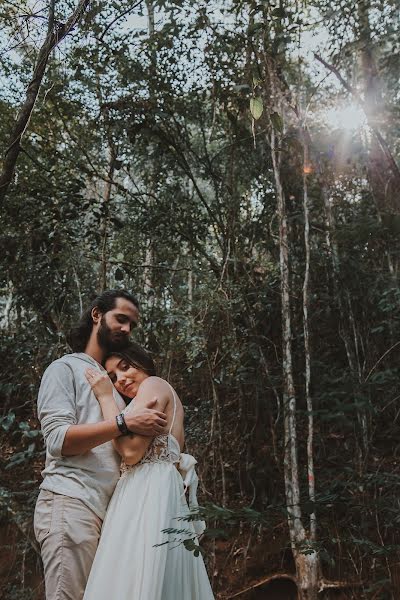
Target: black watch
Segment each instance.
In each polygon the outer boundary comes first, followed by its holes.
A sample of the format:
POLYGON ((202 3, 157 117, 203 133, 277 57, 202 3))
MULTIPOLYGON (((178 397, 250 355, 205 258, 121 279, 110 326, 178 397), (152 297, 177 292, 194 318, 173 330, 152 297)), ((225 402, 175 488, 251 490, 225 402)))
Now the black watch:
POLYGON ((121 413, 116 416, 116 422, 119 430, 123 436, 129 435, 132 433, 128 428, 126 424, 125 419, 123 413, 121 413))

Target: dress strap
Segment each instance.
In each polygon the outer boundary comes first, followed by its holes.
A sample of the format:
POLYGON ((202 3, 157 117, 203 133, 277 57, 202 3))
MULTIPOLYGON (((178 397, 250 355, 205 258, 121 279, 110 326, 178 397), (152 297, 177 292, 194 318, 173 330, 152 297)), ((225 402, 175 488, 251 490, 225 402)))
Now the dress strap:
POLYGON ((171 390, 173 395, 174 406, 173 411, 173 416, 169 430, 169 435, 171 432, 174 424, 176 413, 176 407, 177 403, 176 398, 176 394, 172 386, 171 386, 168 381, 167 383, 171 390))

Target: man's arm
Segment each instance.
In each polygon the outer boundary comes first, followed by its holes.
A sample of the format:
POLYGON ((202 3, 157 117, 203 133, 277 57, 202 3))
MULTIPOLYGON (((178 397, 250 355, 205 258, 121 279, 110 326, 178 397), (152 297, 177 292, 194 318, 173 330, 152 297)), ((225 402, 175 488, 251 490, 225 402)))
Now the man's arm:
MULTIPOLYGON (((57 360, 47 368, 42 379, 38 397, 38 416, 48 452, 52 457, 57 458, 85 453, 93 448, 121 436, 114 418, 110 418, 103 422, 90 424, 77 424, 74 378, 71 368, 63 362, 57 360)), ((128 419, 127 424, 129 429, 143 435, 158 435, 160 427, 160 422, 166 424, 165 415, 148 408, 156 402, 151 402, 143 409, 128 419)))
MULTIPOLYGON (((116 423, 115 416, 121 412, 114 401, 114 410, 109 414, 107 419, 99 423, 72 425, 67 429, 65 436, 61 454, 64 456, 70 456, 84 453, 99 445, 114 439, 117 443, 127 438, 121 437, 121 440, 116 440, 121 434, 116 423)), ((159 411, 150 409, 156 404, 157 398, 147 402, 146 406, 138 410, 126 413, 125 419, 128 429, 136 433, 147 436, 154 436, 163 431, 166 424, 166 415, 159 411)))
POLYGON ((70 456, 82 454, 121 435, 116 424, 115 420, 107 420, 99 423, 71 425, 66 431, 61 451, 61 456, 70 456))
POLYGON ((76 425, 77 421, 74 380, 73 374, 69 366, 61 361, 54 361, 46 370, 42 378, 38 398, 38 417, 41 424, 41 428, 48 453, 55 458, 60 458, 62 455, 62 449, 65 436, 68 429, 72 426, 76 425))

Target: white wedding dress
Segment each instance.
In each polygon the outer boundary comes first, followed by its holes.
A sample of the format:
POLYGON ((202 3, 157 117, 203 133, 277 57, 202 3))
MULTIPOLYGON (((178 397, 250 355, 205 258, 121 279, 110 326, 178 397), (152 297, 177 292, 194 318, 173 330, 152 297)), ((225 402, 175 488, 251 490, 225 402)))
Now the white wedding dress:
POLYGON ((185 496, 185 487, 183 477, 176 467, 176 463, 180 463, 186 471, 185 483, 193 483, 189 498, 196 504, 195 497, 197 478, 194 471, 195 460, 189 455, 181 454, 179 444, 171 432, 174 423, 176 408, 176 396, 172 387, 174 401, 173 419, 168 433, 155 437, 140 462, 133 466, 122 465, 122 473, 110 502, 103 525, 99 544, 88 581, 83 600, 215 600, 201 554, 196 556, 184 547, 182 541, 195 536, 199 531, 200 521, 189 522, 178 518, 188 514, 189 509, 185 496), (185 533, 162 533, 165 529, 186 530, 185 533))

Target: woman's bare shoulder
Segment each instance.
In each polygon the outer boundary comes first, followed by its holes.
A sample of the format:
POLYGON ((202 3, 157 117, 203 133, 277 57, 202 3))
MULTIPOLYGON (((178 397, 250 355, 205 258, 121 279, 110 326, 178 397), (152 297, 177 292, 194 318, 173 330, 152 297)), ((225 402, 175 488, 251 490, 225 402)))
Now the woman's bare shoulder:
POLYGON ((165 380, 157 376, 149 376, 141 383, 139 388, 139 392, 144 393, 153 393, 157 392, 168 396, 170 395, 171 387, 169 383, 165 380))

